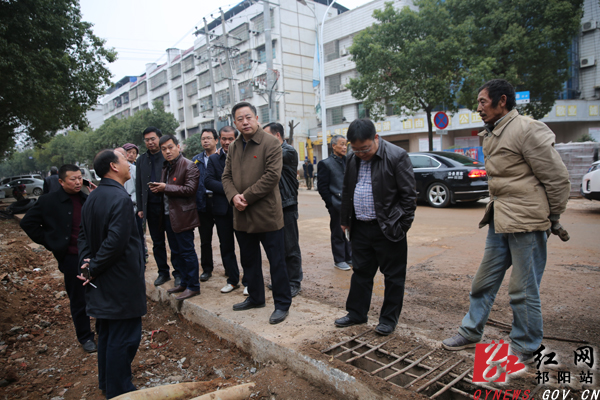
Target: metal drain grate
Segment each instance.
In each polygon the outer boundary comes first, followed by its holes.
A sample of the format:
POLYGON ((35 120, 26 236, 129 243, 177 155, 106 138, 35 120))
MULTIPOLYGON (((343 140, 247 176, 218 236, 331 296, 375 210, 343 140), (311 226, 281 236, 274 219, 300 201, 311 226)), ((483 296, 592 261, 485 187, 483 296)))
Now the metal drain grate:
MULTIPOLYGON (((393 338, 377 343, 381 336, 373 335, 369 339, 365 339, 368 333, 374 332, 370 329, 321 351, 322 352, 381 378, 395 386, 421 393, 432 399, 452 400, 459 399, 474 399, 473 394, 469 393, 482 388, 493 390, 499 389, 488 385, 472 384, 472 363, 462 358, 456 358, 454 353, 449 353, 441 349, 430 350, 422 345, 414 347, 401 356, 383 349, 393 338), (432 366, 425 363, 434 353, 444 361, 432 366)), ((507 394, 506 398, 512 398, 512 394, 507 394)))

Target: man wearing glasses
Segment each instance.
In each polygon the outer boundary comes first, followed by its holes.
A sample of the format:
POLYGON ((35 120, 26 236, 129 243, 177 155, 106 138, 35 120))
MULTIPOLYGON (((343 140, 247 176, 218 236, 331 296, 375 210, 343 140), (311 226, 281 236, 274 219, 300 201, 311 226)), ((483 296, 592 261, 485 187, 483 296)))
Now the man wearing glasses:
POLYGON ((343 184, 341 211, 341 228, 344 232, 349 231, 352 248, 353 272, 350 289, 346 304, 347 315, 334 321, 337 327, 346 327, 367 322, 372 293, 374 276, 379 268, 384 276, 385 287, 383 303, 376 332, 382 335, 388 335, 394 331, 402 308, 407 260, 407 243, 406 234, 412 223, 416 206, 415 180, 412 165, 406 151, 378 137, 374 123, 367 119, 357 119, 349 125, 347 137, 351 144, 353 154, 349 157, 343 184))
POLYGON ((349 241, 345 237, 340 227, 340 215, 342 188, 346 164, 347 142, 343 135, 335 135, 331 138, 331 142, 333 153, 328 158, 319 162, 317 166, 318 172, 318 176, 317 189, 323 200, 330 215, 331 248, 333 255, 335 268, 345 271, 351 270, 350 264, 352 264, 352 253, 349 241))
MULTIPOLYGON (((155 286, 159 286, 170 280, 170 275, 165 242, 165 229, 163 224, 161 224, 161 217, 163 213, 162 204, 162 194, 156 194, 151 191, 148 184, 151 182, 159 182, 161 178, 162 167, 165 160, 159 146, 159 140, 163 133, 157 127, 149 127, 144 130, 143 135, 144 141, 148 151, 140 156, 137 161, 136 170, 136 195, 138 211, 138 216, 146 221, 153 244, 153 253, 158 269, 158 276, 154 283, 155 286)), ((179 286, 180 280, 180 272, 174 269, 173 274, 175 281, 175 286, 179 286)))

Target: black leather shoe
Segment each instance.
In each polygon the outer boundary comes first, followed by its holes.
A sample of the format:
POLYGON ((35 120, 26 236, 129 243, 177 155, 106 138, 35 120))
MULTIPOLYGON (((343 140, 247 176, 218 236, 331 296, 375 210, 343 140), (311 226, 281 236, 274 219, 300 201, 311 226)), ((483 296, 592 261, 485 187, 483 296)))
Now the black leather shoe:
POLYGON ((210 272, 203 272, 200 276, 200 280, 201 282, 205 282, 209 280, 209 279, 212 275, 212 273, 210 272))
POLYGON ((298 287, 292 286, 291 289, 291 294, 292 298, 295 297, 300 293, 301 289, 302 288, 298 287))
POLYGON ((392 327, 388 325, 381 323, 380 324, 379 323, 375 329, 375 332, 381 335, 386 336, 390 335, 394 330, 395 328, 392 327))
POLYGON ((269 320, 270 324, 277 324, 283 322, 286 318, 288 316, 289 312, 287 311, 275 309, 275 310, 272 314, 269 320))
POLYGON ((158 275, 158 276, 154 283, 155 286, 159 286, 170 280, 170 277, 162 275, 158 275))
POLYGON ((167 290, 168 293, 180 293, 185 291, 186 289, 185 287, 181 286, 176 286, 167 290))
POLYGON ((87 353, 92 353, 97 352, 97 346, 93 340, 89 340, 82 345, 83 350, 87 353))
POLYGON ((272 290, 272 284, 267 284, 267 288, 270 290, 272 290))
POLYGON ((238 303, 233 305, 233 310, 236 311, 242 311, 257 308, 263 308, 265 307, 265 303, 259 304, 255 304, 251 302, 249 296, 244 302, 238 303))
POLYGON ((360 324, 366 323, 368 321, 357 321, 353 320, 348 316, 346 316, 335 320, 335 325, 338 327, 348 327, 360 324))
POLYGON ((181 279, 178 275, 177 277, 174 277, 174 286, 181 286, 181 279))

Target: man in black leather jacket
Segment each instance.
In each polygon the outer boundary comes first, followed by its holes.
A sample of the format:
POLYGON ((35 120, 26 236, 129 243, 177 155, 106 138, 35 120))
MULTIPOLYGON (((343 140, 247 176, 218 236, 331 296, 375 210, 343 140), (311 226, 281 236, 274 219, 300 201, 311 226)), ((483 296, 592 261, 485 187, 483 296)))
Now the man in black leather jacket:
POLYGON ((333 153, 328 158, 321 161, 317 164, 318 174, 317 187, 318 191, 325 203, 330 216, 331 245, 334 261, 334 266, 339 269, 345 271, 351 270, 352 258, 352 253, 350 243, 345 237, 340 227, 340 215, 341 199, 346 163, 347 141, 342 135, 335 135, 331 138, 331 142, 333 153))
POLYGON ((341 211, 341 229, 345 231, 349 229, 353 253, 353 272, 350 289, 346 304, 347 316, 338 319, 334 322, 339 328, 366 322, 371 300, 374 276, 379 268, 385 279, 384 299, 376 332, 382 335, 389 335, 395 329, 402 308, 407 260, 407 245, 406 234, 413 222, 416 205, 415 180, 412 165, 406 151, 378 137, 374 124, 369 119, 357 119, 350 124, 347 135, 354 153, 349 157, 344 182, 341 211))
POLYGON ((263 127, 264 131, 276 137, 281 144, 282 150, 283 164, 281 178, 279 182, 279 186, 282 203, 284 218, 284 232, 285 258, 292 297, 297 296, 301 289, 301 282, 303 278, 301 252, 299 244, 299 234, 297 222, 298 218, 298 191, 299 183, 297 178, 298 162, 298 154, 295 149, 284 140, 284 129, 282 125, 278 123, 270 123, 263 127))

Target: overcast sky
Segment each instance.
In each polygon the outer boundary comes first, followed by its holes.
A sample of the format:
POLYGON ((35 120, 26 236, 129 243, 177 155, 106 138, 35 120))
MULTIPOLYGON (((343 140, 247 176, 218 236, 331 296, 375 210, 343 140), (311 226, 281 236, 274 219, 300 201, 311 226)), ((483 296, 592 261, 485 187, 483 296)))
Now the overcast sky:
MULTIPOLYGON (((172 48, 186 49, 193 46, 195 26, 203 26, 203 17, 210 21, 219 15, 219 7, 226 11, 241 1, 226 0, 147 0, 143 2, 131 0, 80 0, 83 20, 94 24, 93 30, 96 35, 106 40, 106 46, 115 48, 118 53, 118 60, 108 66, 113 75, 112 80, 116 81, 128 75, 139 75, 145 72, 145 63, 155 62, 161 63, 166 61, 165 49, 172 48)), ((341 0, 338 2, 350 10, 371 0, 341 0)))

